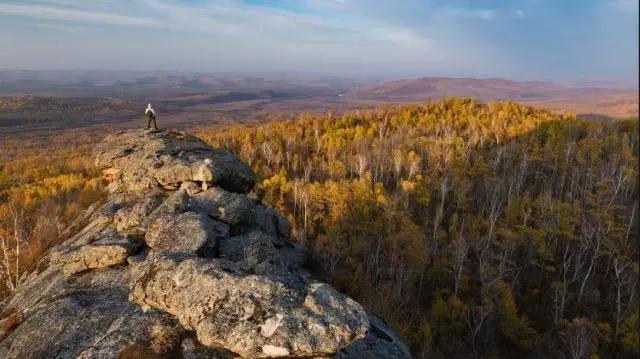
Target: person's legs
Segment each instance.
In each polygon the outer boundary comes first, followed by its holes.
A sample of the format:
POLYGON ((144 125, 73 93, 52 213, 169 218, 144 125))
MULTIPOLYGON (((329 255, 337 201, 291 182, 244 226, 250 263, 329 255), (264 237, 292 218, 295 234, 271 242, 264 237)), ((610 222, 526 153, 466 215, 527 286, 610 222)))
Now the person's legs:
POLYGON ((156 122, 156 118, 155 117, 151 117, 151 118, 153 122, 153 130, 155 131, 159 130, 158 129, 156 122))
POLYGON ((150 129, 151 121, 151 116, 146 116, 147 121, 147 125, 146 129, 148 130, 150 129))

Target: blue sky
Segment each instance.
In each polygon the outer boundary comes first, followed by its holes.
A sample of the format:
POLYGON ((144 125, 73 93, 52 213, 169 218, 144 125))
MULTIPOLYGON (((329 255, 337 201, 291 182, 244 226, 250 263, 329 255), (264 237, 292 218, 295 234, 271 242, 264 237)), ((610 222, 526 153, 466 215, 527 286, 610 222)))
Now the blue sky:
POLYGON ((0 68, 50 69, 173 70, 249 73, 253 74, 292 73, 361 77, 473 76, 568 82, 597 81, 616 81, 635 85, 638 75, 638 0, 448 0, 79 0, 55 0, 23 1, 0 0, 0 68))

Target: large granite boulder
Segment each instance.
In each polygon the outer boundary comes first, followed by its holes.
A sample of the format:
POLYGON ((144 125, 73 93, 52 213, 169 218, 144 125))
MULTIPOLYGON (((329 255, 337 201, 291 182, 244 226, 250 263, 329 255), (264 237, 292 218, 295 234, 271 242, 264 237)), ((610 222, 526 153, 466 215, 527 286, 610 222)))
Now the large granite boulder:
MULTIPOLYGON (((154 327, 165 325, 172 328, 176 336, 186 337, 190 334, 177 323, 176 319, 169 314, 156 310, 144 312, 139 306, 128 300, 130 276, 130 268, 125 265, 118 265, 81 272, 71 276, 63 275, 63 267, 52 262, 51 254, 47 254, 39 261, 35 270, 27 275, 18 289, 6 303, 9 312, 20 312, 20 322, 0 339, 0 358, 12 359, 31 358, 35 359, 42 358, 118 358, 119 354, 131 347, 141 347, 148 357, 173 350, 167 348, 168 344, 161 347, 156 343, 154 327)), ((174 344, 179 351, 180 342, 174 344)), ((6 314, 1 312, 0 317, 6 314)))
POLYGON ((246 269, 253 269, 261 263, 268 261, 274 261, 279 259, 279 253, 274 244, 276 241, 274 237, 264 232, 258 230, 254 230, 247 233, 227 238, 221 240, 219 248, 220 257, 244 264, 246 269))
POLYGON ((344 358, 410 358, 405 345, 382 320, 366 312, 361 305, 326 284, 314 280, 304 268, 303 246, 290 239, 290 224, 280 213, 244 195, 254 185, 255 177, 248 167, 226 151, 213 149, 192 136, 171 132, 149 133, 141 131, 127 131, 108 137, 97 149, 97 163, 112 182, 112 192, 75 221, 58 240, 59 244, 40 258, 31 272, 24 275, 16 291, 0 305, 0 358, 264 358, 271 357, 344 358))
MULTIPOLYGON (((146 192, 141 196, 133 197, 132 205, 121 208, 114 214, 114 221, 118 232, 123 235, 127 236, 136 234, 141 235, 145 226, 141 226, 148 218, 151 213, 163 202, 164 193, 160 190, 153 190, 146 192)), ((186 208, 186 203, 183 207, 186 208)))
POLYGON ((198 193, 191 196, 189 203, 190 208, 207 214, 213 218, 228 224, 239 233, 247 232, 253 229, 258 229, 274 236, 280 239, 277 244, 282 245, 284 239, 289 238, 291 229, 289 222, 284 216, 272 208, 267 207, 261 204, 256 200, 241 194, 233 193, 226 191, 219 187, 213 187, 198 193))
POLYGON ((305 287, 292 287, 266 276, 250 275, 233 262, 198 258, 177 259, 164 257, 154 259, 138 273, 131 291, 131 299, 146 309, 155 308, 171 314, 177 318, 184 327, 195 331, 198 339, 204 346, 223 347, 246 358, 259 358, 279 356, 301 356, 326 355, 338 352, 356 340, 364 338, 369 327, 367 315, 360 305, 324 283, 305 283, 305 287))
POLYGON ((123 263, 130 256, 136 253, 141 248, 142 243, 138 241, 132 241, 124 239, 113 239, 105 238, 85 245, 52 253, 52 263, 62 266, 63 273, 68 276, 86 270, 107 267, 123 263))
POLYGON ((190 205, 193 208, 208 214, 212 217, 231 225, 235 225, 249 223, 253 220, 252 211, 257 204, 251 199, 245 195, 224 191, 222 188, 214 187, 191 196, 190 205))
POLYGON ((166 253, 186 253, 199 254, 205 256, 209 256, 214 255, 218 240, 229 236, 229 229, 227 225, 216 221, 201 213, 191 212, 187 212, 176 215, 167 215, 161 216, 150 223, 145 235, 145 241, 148 246, 157 252, 166 253))
POLYGON ((216 184, 230 191, 245 193, 253 189, 256 179, 249 166, 239 160, 230 152, 226 150, 212 148, 196 137, 180 132, 171 131, 151 132, 131 130, 108 136, 95 150, 97 156, 96 164, 111 181, 114 189, 121 188, 128 190, 143 190, 160 186, 171 189, 178 189, 183 182, 200 182, 206 186, 216 184))

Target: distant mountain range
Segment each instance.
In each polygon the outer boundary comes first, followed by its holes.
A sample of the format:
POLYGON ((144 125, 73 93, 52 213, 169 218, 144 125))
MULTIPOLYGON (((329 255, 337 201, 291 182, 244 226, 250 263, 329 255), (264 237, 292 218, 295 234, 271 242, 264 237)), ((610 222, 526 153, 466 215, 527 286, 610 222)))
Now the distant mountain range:
POLYGON ((419 103, 449 97, 472 97, 484 102, 496 100, 510 100, 548 110, 574 113, 584 118, 604 120, 614 117, 638 117, 638 91, 592 86, 571 87, 536 81, 521 82, 502 79, 448 78, 437 77, 399 80, 377 83, 363 80, 294 76, 268 77, 187 73, 147 72, 63 71, 0 71, 0 136, 36 130, 42 132, 71 128, 102 125, 110 127, 137 126, 147 103, 153 103, 160 115, 162 125, 184 128, 193 126, 229 123, 257 123, 275 119, 291 119, 304 112, 325 113, 330 110, 339 113, 351 110, 371 108, 386 103, 419 103))
POLYGON ((534 81, 522 82, 500 79, 450 78, 440 78, 434 77, 391 81, 369 86, 362 86, 354 89, 343 95, 347 99, 384 102, 420 102, 428 100, 435 100, 451 96, 476 98, 482 101, 503 100, 511 100, 539 107, 562 111, 569 111, 579 114, 601 114, 619 117, 638 116, 638 92, 626 89, 616 89, 600 87, 576 87, 562 86, 546 82, 540 82, 534 81))
POLYGON ((165 99, 195 94, 212 93, 222 94, 230 92, 247 92, 270 91, 281 94, 288 94, 292 97, 331 96, 341 92, 345 92, 365 82, 352 79, 291 76, 251 76, 199 73, 149 71, 145 72, 95 71, 40 71, 0 70, 0 96, 26 95, 51 96, 113 97, 131 99, 142 99, 146 98, 165 99))

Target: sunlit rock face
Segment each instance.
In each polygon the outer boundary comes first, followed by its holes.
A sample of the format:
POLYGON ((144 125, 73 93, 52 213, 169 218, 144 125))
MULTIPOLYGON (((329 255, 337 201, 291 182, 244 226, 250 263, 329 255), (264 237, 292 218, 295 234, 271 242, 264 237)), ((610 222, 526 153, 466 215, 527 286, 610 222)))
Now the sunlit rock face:
POLYGON ((181 132, 165 131, 160 132, 128 131, 108 136, 96 149, 96 165, 111 180, 114 191, 120 188, 132 191, 145 190, 159 186, 168 189, 176 189, 186 182, 200 183, 205 186, 218 185, 228 191, 246 193, 253 189, 256 179, 248 165, 237 159, 230 151, 212 148, 198 138, 181 132))
POLYGON ((0 332, 0 358, 259 358, 282 357, 410 358, 406 347, 383 321, 365 311, 362 306, 329 285, 312 279, 304 268, 304 249, 289 238, 290 225, 283 215, 246 195, 254 186, 256 179, 248 166, 226 150, 212 148, 193 136, 176 132, 146 132, 136 130, 112 134, 96 147, 96 164, 110 182, 110 193, 104 201, 94 205, 70 227, 58 245, 40 259, 32 272, 26 275, 17 291, 0 306, 4 312, 17 313, 18 324, 0 332))

